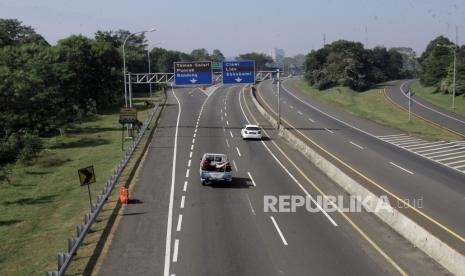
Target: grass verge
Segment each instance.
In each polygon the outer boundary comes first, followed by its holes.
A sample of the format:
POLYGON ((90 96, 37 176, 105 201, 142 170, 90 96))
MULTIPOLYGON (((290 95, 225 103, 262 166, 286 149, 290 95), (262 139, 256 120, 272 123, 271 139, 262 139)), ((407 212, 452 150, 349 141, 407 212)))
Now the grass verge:
POLYGON ((455 110, 451 108, 452 104, 452 95, 439 92, 437 92, 435 87, 427 86, 422 85, 419 80, 414 80, 411 85, 412 90, 415 91, 415 94, 436 105, 445 109, 449 111, 454 112, 460 115, 465 116, 465 97, 461 95, 455 97, 455 110))
POLYGON ((380 124, 388 126, 418 137, 429 140, 458 140, 460 137, 448 131, 439 128, 412 116, 411 120, 408 122, 408 113, 387 101, 379 89, 373 89, 363 92, 356 92, 346 87, 336 87, 322 91, 310 86, 305 80, 298 80, 296 86, 307 93, 312 97, 323 102, 340 108, 354 115, 368 119, 380 124))
MULTIPOLYGON (((89 201, 86 187, 80 187, 77 174, 77 169, 94 164, 97 182, 90 186, 94 201, 123 155, 121 148, 121 126, 118 122, 119 115, 116 110, 108 114, 99 115, 93 120, 81 124, 69 130, 65 136, 44 139, 46 148, 32 165, 15 164, 11 168, 10 183, 0 182, 0 204, 2 212, 0 212, 0 275, 35 275, 43 273, 48 270, 56 270, 56 253, 67 251, 67 238, 76 233, 76 225, 83 222, 84 214, 90 211, 89 201)), ((143 99, 135 99, 134 104, 139 110, 138 118, 143 122, 147 116, 150 110, 144 107, 143 99)), ((99 232, 98 227, 94 227, 90 232, 99 232)), ((83 256, 76 256, 77 261, 83 260, 83 256)), ((155 100, 161 96, 157 92, 155 100)), ((86 239, 85 244, 93 243, 86 239)), ((130 171, 130 164, 126 171, 130 171)))

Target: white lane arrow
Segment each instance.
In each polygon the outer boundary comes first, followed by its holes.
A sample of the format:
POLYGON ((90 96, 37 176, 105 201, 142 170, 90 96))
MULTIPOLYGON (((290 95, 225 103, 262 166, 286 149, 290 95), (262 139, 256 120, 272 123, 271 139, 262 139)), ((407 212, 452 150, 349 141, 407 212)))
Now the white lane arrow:
POLYGON ((239 77, 238 77, 234 80, 237 82, 241 82, 243 80, 239 77))
POLYGON ((194 84, 195 83, 197 82, 197 79, 193 78, 189 81, 194 84))

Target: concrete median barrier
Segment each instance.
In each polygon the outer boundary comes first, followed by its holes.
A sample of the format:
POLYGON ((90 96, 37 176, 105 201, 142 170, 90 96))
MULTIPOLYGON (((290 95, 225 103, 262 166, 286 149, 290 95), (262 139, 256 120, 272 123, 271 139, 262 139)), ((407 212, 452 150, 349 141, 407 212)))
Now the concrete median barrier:
MULTIPOLYGON (((376 206, 382 199, 367 189, 317 152, 290 131, 284 128, 280 128, 278 134, 290 145, 300 152, 331 179, 350 194, 355 196, 359 196, 365 204, 362 204, 366 210, 373 213, 384 222, 410 242, 455 275, 465 275, 465 256, 461 254, 411 219, 396 209, 391 207, 377 209, 376 206)), ((251 99, 258 111, 273 127, 277 127, 277 122, 275 118, 264 109, 252 93, 251 99)))

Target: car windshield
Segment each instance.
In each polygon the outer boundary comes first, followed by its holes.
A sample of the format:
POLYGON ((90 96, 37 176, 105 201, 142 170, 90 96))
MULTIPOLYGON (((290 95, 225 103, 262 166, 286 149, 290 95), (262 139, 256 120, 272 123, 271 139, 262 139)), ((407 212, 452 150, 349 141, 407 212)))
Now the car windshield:
POLYGON ((248 127, 245 129, 255 131, 260 130, 258 127, 248 127))

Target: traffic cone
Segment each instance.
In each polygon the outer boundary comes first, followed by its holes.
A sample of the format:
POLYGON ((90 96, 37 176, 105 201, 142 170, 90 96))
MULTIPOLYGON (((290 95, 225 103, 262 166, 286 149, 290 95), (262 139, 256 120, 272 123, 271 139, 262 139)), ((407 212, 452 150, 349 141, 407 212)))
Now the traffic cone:
POLYGON ((119 199, 121 204, 128 204, 129 198, 129 192, 127 188, 123 186, 123 187, 120 188, 119 199))

